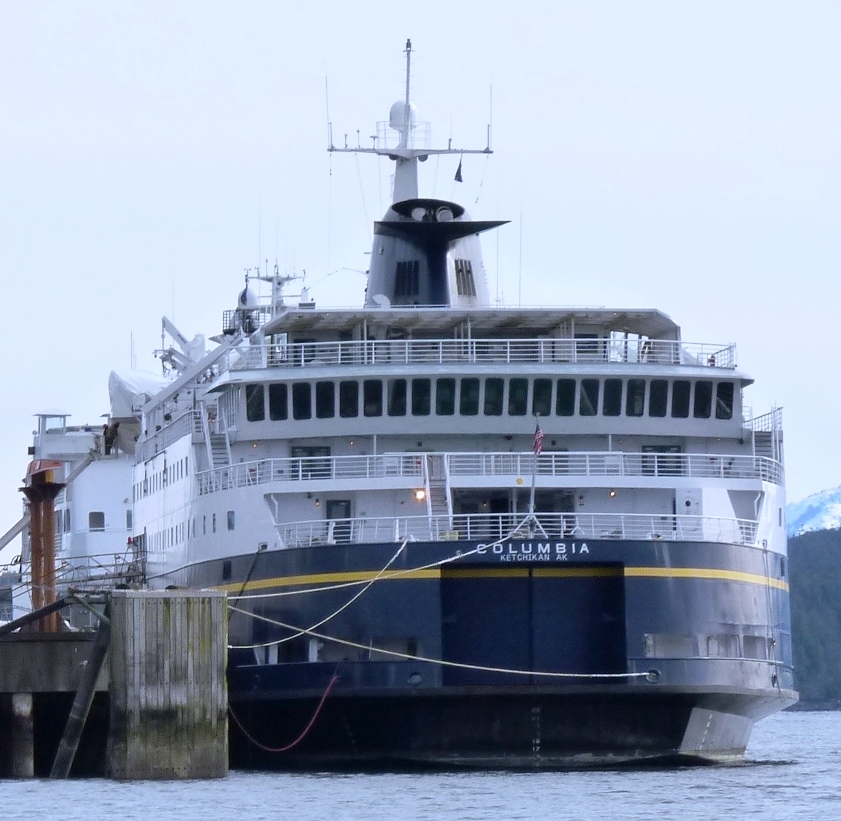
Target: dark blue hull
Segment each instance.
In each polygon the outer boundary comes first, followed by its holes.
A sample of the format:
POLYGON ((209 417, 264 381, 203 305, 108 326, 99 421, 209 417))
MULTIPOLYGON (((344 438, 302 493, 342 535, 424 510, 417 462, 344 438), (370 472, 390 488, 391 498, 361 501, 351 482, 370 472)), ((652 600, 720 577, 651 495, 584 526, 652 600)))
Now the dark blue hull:
POLYGON ((266 596, 239 599, 230 621, 229 689, 233 715, 231 746, 233 766, 268 768, 340 766, 583 767, 666 762, 729 761, 742 756, 754 721, 793 703, 787 582, 784 563, 777 554, 739 545, 606 540, 584 542, 525 539, 484 547, 475 543, 386 544, 343 544, 268 552, 193 566, 177 583, 224 586, 232 596, 266 596))

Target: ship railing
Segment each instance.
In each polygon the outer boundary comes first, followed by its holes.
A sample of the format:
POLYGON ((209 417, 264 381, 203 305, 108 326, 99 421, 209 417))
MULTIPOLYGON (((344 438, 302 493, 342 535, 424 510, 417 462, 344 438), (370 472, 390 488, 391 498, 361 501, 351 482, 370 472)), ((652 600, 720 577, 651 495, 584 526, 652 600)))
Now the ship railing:
POLYGON ((423 478, 423 467, 422 454, 412 453, 377 456, 309 457, 264 459, 235 464, 198 473, 199 495, 217 491, 280 482, 305 482, 313 480, 363 480, 409 478, 421 483, 423 478))
POLYGON ((615 540, 688 542, 692 541, 747 545, 756 544, 757 522, 753 520, 683 515, 580 513, 537 513, 533 522, 526 523, 525 514, 455 514, 451 516, 433 516, 331 519, 285 523, 277 526, 280 543, 286 547, 315 547, 322 545, 397 542, 405 540, 422 542, 463 541, 488 543, 527 538, 540 542, 551 541, 615 540))
POLYGON ((587 452, 544 453, 537 457, 530 453, 468 453, 446 454, 450 477, 467 476, 531 475, 532 471, 541 476, 676 477, 738 479, 758 479, 778 484, 783 483, 783 469, 780 463, 770 458, 745 455, 630 453, 597 451, 587 452))
POLYGON ((200 411, 191 409, 169 419, 164 416, 164 424, 151 436, 137 442, 135 451, 138 461, 145 461, 151 458, 186 435, 201 434, 202 426, 200 411))
POLYGON ((65 558, 56 569, 56 580, 59 587, 70 588, 88 587, 94 585, 108 587, 118 583, 140 582, 145 579, 145 555, 130 548, 121 553, 115 552, 65 558))
POLYGON ((782 408, 774 408, 768 413, 755 417, 749 418, 745 420, 745 427, 749 430, 756 432, 774 432, 782 429, 782 408))
MULTIPOLYGON (((451 485, 456 486, 470 478, 514 478, 530 476, 533 471, 540 477, 616 477, 662 479, 681 477, 704 479, 748 479, 783 484, 782 463, 767 457, 740 455, 630 453, 600 452, 543 453, 536 458, 532 452, 512 453, 442 453, 451 485)), ((304 483, 315 480, 343 481, 405 479, 423 484, 423 453, 411 452, 360 456, 323 456, 263 459, 228 465, 201 472, 197 476, 200 495, 237 488, 277 483, 304 483)))
MULTIPOLYGON (((107 552, 60 558, 57 563, 55 572, 56 588, 59 592, 94 587, 101 589, 111 588, 121 583, 142 583, 145 578, 145 553, 130 546, 122 552, 107 552)), ((31 566, 26 562, 20 569, 18 584, 27 587, 32 583, 31 566)))
POLYGON ((736 349, 734 344, 693 343, 670 340, 570 339, 552 339, 392 340, 343 341, 252 345, 229 352, 224 368, 233 370, 272 368, 310 367, 468 364, 523 364, 590 363, 601 362, 662 365, 670 364, 712 367, 731 369, 736 368, 736 349))

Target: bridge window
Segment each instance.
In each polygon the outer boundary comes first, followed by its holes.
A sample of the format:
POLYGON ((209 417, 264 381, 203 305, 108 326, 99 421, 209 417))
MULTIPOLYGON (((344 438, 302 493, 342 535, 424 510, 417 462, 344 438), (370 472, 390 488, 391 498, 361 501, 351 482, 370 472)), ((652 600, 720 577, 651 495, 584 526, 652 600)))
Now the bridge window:
POLYGON ((657 379, 651 381, 650 385, 649 404, 649 416, 661 418, 666 416, 668 399, 668 380, 657 379))
POLYGON ((716 419, 731 419, 733 415, 734 401, 734 383, 730 382, 719 382, 716 388, 716 411, 715 415, 716 419))
POLYGON ((419 416, 426 416, 430 414, 431 408, 431 380, 427 379, 413 379, 411 382, 412 396, 411 401, 412 411, 412 415, 419 416))
POLYGON ((694 405, 693 409, 695 418, 709 418, 711 415, 712 391, 712 382, 704 380, 700 380, 695 383, 694 405))
POLYGON ((287 404, 288 392, 286 383, 275 383, 269 385, 269 413, 270 419, 274 421, 285 420, 288 418, 288 411, 287 404))
POLYGON ((316 417, 321 419, 334 417, 335 413, 335 384, 330 381, 322 381, 315 384, 315 392, 316 417))
POLYGON ((556 411, 557 416, 573 416, 575 412, 575 403, 576 381, 573 379, 558 379, 557 384, 556 411))
POLYGON ((91 511, 89 514, 89 530, 93 532, 101 532, 105 530, 105 514, 101 511, 91 511))
POLYGON ((672 397, 671 416, 674 418, 687 418, 689 414, 690 382, 686 380, 675 380, 672 389, 672 397))
POLYGON ((310 383, 301 382, 292 384, 292 404, 293 418, 296 420, 305 420, 311 418, 311 387, 310 383))
POLYGON ((265 419, 264 389, 262 384, 247 384, 245 387, 246 411, 247 421, 261 421, 265 419))
POLYGON ((599 397, 599 388, 600 384, 598 379, 581 379, 581 390, 579 404, 579 412, 581 416, 593 416, 598 413, 599 397))
POLYGON ((618 416, 621 414, 622 402, 622 380, 617 378, 605 379, 604 386, 603 415, 608 416, 618 416))
POLYGON ((436 414, 445 416, 454 415, 455 411, 455 380, 451 378, 440 378, 436 380, 436 414))
POLYGON ((626 415, 630 417, 638 417, 643 415, 644 407, 646 383, 644 379, 629 379, 627 387, 626 404, 626 415))
POLYGON ((369 417, 377 417, 382 415, 383 407, 383 397, 382 382, 379 380, 363 380, 363 406, 364 416, 369 417))
POLYGON ((532 413, 542 416, 547 416, 551 414, 551 405, 552 383, 551 379, 535 379, 533 384, 532 407, 532 413))
POLYGON ((387 412, 389 416, 405 416, 407 408, 407 383, 405 379, 394 379, 387 382, 387 412))
POLYGON ((504 386, 505 382, 502 378, 489 378, 485 380, 484 414, 491 416, 502 416, 503 408, 504 386))
POLYGON ((523 416, 527 414, 528 398, 528 380, 521 378, 515 378, 510 381, 509 387, 508 410, 509 415, 523 416))
POLYGON ((359 384, 355 381, 343 381, 339 383, 339 413, 342 418, 353 418, 359 416, 359 384))
POLYGON ((461 380, 460 389, 460 402, 459 407, 461 415, 470 416, 474 416, 478 415, 479 407, 479 398, 480 390, 479 379, 473 378, 465 378, 461 380))

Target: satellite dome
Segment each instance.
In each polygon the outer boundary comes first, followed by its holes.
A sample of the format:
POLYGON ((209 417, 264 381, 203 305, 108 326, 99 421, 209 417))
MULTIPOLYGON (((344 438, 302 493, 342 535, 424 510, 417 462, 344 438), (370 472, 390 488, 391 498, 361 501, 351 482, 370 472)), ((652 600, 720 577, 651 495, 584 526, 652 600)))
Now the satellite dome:
MULTIPOLYGON (((397 101, 391 107, 390 111, 389 124, 391 128, 399 131, 404 128, 406 116, 406 105, 405 101, 397 101)), ((410 103, 408 107, 409 111, 409 124, 410 128, 415 128, 417 121, 416 110, 414 105, 410 103)))
POLYGON ((258 301, 256 293, 249 287, 247 285, 244 290, 240 292, 238 299, 238 308, 252 310, 258 308, 258 301))

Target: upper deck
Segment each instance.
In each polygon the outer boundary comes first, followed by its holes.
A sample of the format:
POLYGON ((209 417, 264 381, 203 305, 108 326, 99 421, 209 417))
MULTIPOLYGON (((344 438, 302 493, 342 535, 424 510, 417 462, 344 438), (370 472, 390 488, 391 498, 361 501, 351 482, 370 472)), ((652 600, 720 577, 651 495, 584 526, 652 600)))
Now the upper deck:
POLYGON ((708 343, 687 343, 671 340, 606 338, 509 338, 460 340, 446 339, 424 339, 265 343, 230 351, 226 357, 224 370, 255 370, 265 368, 324 368, 338 366, 451 365, 514 365, 573 364, 624 363, 661 366, 668 365, 715 367, 732 370, 736 369, 736 347, 732 344, 708 343))
MULTIPOLYGON (((665 367, 674 366, 736 368, 736 347, 733 343, 683 342, 677 325, 660 311, 576 307, 566 308, 492 308, 468 309, 425 307, 366 309, 319 309, 297 306, 265 321, 247 346, 237 346, 221 359, 219 372, 278 368, 385 367, 407 365, 449 366, 578 364, 592 367, 602 363, 665 367)), ((262 317, 250 318, 259 325, 262 317)))

